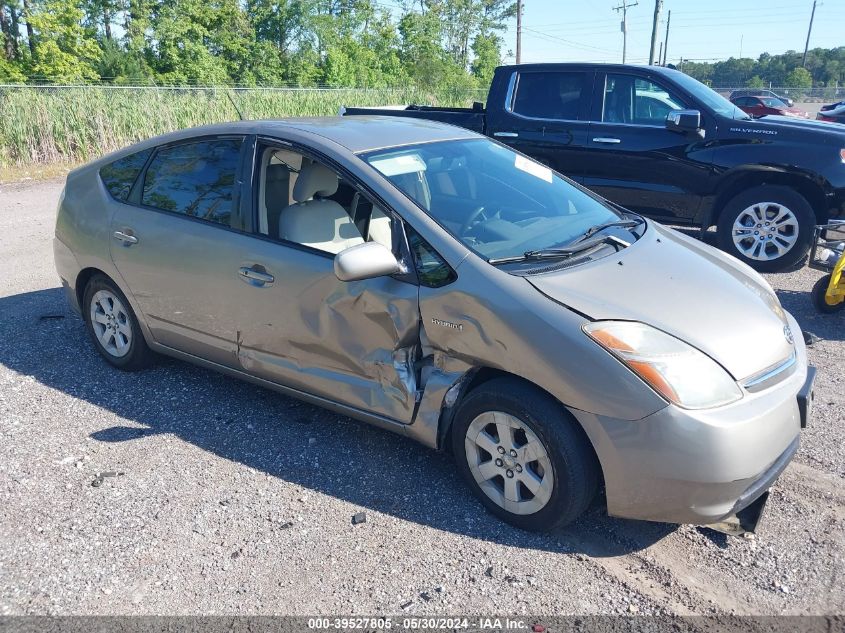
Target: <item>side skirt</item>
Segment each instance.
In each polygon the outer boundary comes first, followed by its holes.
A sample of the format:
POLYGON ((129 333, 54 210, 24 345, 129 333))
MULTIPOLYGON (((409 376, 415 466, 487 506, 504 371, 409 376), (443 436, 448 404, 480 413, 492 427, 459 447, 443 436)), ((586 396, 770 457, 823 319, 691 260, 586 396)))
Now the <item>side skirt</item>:
POLYGON ((156 352, 260 386, 355 419, 411 438, 431 448, 437 448, 436 429, 433 437, 420 436, 413 424, 404 424, 396 420, 368 412, 274 382, 257 377, 239 370, 215 363, 161 344, 157 343, 149 346, 156 352))

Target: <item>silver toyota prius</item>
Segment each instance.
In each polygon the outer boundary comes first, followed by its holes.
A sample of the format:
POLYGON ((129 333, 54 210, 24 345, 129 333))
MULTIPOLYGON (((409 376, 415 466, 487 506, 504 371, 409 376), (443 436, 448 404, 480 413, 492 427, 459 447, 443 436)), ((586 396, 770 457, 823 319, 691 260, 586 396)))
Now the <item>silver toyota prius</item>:
POLYGON ((429 447, 451 451, 467 484, 491 513, 520 528, 543 531, 575 520, 604 486, 608 512, 619 517, 711 525, 764 502, 767 491, 796 452, 812 400, 813 376, 799 327, 758 273, 722 252, 609 203, 538 162, 481 135, 435 122, 387 117, 346 117, 243 122, 191 129, 151 139, 102 158, 70 173, 60 202, 55 235, 55 263, 71 304, 81 313, 96 350, 115 368, 137 371, 162 353, 226 373, 414 438, 429 447))

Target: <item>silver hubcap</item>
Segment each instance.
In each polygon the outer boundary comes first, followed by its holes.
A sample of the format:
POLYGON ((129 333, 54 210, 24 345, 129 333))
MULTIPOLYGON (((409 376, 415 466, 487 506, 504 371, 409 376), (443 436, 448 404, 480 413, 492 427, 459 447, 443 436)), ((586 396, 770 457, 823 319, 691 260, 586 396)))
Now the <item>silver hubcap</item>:
POLYGON ((733 226, 733 242, 737 249, 747 258, 760 261, 769 261, 781 257, 791 250, 797 240, 799 231, 798 220, 792 211, 783 205, 773 202, 761 202, 748 207, 739 214, 733 226))
POLYGON ((553 473, 549 456, 540 439, 519 419, 507 413, 494 411, 482 413, 473 420, 468 429, 465 440, 465 450, 470 470, 475 480, 487 496, 499 506, 514 514, 524 515, 536 513, 548 503, 554 487, 553 473))
POLYGON ((124 357, 129 351, 132 339, 132 332, 128 312, 118 297, 106 290, 101 290, 93 295, 90 307, 90 319, 95 335, 106 352, 115 357, 124 357))

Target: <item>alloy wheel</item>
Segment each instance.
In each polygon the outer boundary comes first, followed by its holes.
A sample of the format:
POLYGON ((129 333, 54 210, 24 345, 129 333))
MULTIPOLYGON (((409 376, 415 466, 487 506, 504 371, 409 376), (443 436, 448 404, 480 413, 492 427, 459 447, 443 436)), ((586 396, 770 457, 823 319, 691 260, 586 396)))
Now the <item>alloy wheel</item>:
POLYGON ((769 261, 780 258, 792 249, 798 239, 799 227, 798 219, 790 209, 780 203, 770 202, 761 202, 750 206, 739 213, 733 225, 732 235, 734 247, 748 259, 760 261, 769 261))
POLYGON ((114 294, 106 290, 99 290, 92 297, 90 307, 90 320, 94 333, 103 349, 110 355, 117 358, 123 357, 130 351, 132 340, 132 329, 128 311, 119 298, 114 294))
POLYGON ((520 419, 504 412, 488 411, 477 416, 468 427, 465 439, 466 455, 471 473, 481 489, 492 501, 510 513, 524 515, 536 513, 549 502, 554 488, 554 476, 550 458, 545 446, 536 434, 520 419))

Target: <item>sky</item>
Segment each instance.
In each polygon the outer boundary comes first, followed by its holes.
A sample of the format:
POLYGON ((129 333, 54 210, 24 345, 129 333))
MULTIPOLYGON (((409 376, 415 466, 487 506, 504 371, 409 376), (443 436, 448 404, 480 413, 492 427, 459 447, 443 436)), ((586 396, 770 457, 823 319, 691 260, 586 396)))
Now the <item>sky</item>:
MULTIPOLYGON (((790 50, 803 51, 813 4, 812 0, 664 0, 660 21, 657 49, 664 38, 668 11, 672 11, 667 62, 676 64, 681 57, 698 61, 716 61, 734 57, 757 57, 764 52, 778 54, 790 50)), ((612 9, 623 1, 603 0, 524 0, 522 62, 621 62, 623 43, 621 28, 621 13, 612 9)), ((824 0, 817 4, 809 48, 845 46, 845 0, 824 0)), ((655 0, 639 0, 639 4, 628 9, 627 63, 648 63, 655 0)), ((504 36, 505 63, 513 63, 516 46, 516 26, 514 18, 504 36)))

